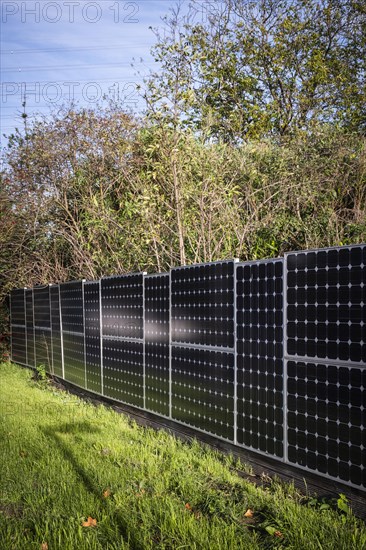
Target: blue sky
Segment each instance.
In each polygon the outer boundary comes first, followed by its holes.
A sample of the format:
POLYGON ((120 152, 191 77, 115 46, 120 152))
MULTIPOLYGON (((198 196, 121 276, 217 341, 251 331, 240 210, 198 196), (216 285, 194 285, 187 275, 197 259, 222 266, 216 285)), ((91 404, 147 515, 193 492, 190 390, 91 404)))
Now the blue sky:
MULTIPOLYGON (((26 96, 26 112, 31 118, 39 113, 46 115, 71 99, 85 105, 93 105, 105 94, 122 99, 127 108, 140 112, 143 104, 136 87, 155 65, 149 51, 156 39, 149 27, 163 26, 161 19, 176 2, 169 0, 99 0, 95 1, 83 0, 1 0, 1 80, 2 84, 1 105, 1 135, 11 133, 15 127, 22 127, 21 117, 22 103, 26 96), (135 67, 131 67, 132 57, 136 60, 135 67)), ((3 145, 7 142, 2 138, 3 145)))

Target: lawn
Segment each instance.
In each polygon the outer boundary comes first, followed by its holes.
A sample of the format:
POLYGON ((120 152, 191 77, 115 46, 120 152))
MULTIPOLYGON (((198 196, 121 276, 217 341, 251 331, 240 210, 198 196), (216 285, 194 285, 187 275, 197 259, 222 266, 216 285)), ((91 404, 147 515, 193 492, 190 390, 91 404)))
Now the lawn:
POLYGON ((246 468, 231 457, 219 453, 195 441, 191 443, 183 442, 165 432, 139 426, 128 418, 103 405, 97 407, 52 386, 32 379, 32 371, 5 362, 0 365, 0 550, 75 550, 170 549, 245 550, 270 548, 359 550, 366 547, 366 528, 362 521, 356 519, 342 499, 339 509, 298 494, 294 487, 275 481, 265 488, 259 487, 235 473, 235 467, 246 468))

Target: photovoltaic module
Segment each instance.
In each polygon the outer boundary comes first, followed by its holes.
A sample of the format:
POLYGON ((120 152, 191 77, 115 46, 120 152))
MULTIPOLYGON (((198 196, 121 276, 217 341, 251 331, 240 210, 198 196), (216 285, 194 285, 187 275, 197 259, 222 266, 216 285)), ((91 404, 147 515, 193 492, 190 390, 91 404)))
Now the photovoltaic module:
POLYGON ((169 273, 147 275, 142 273, 106 277, 96 281, 77 281, 12 290, 10 297, 12 361, 33 367, 43 364, 48 371, 78 386, 125 404, 150 412, 281 462, 360 489, 366 490, 366 431, 365 427, 366 345, 366 244, 287 253, 281 258, 244 262, 229 260, 171 268, 169 273))

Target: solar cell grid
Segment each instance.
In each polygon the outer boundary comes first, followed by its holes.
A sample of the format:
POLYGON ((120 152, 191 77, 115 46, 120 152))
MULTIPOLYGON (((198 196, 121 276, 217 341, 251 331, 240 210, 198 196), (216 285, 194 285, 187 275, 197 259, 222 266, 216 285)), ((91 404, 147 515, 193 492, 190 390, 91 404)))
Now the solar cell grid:
POLYGON ((60 314, 59 291, 59 285, 52 285, 50 288, 51 316, 52 338, 52 362, 54 374, 61 377, 63 376, 62 360, 61 339, 60 314))
POLYGON ((17 326, 13 325, 11 330, 12 346, 12 360, 21 364, 26 364, 26 331, 25 327, 17 326))
POLYGON ((172 345, 172 418, 191 426, 231 441, 234 441, 234 353, 176 346, 172 345))
POLYGON ((169 274, 158 274, 160 275, 145 276, 144 281, 144 323, 145 345, 144 349, 145 363, 145 405, 147 409, 158 413, 167 416, 169 415, 169 343, 170 292, 169 274))
POLYGON ((335 480, 366 490, 365 434, 366 334, 366 244, 346 247, 289 253, 284 258, 242 263, 226 261, 175 268, 168 274, 149 275, 135 274, 104 278, 99 282, 75 282, 11 291, 12 359, 22 364, 36 365, 44 364, 49 372, 53 372, 73 383, 127 404, 155 412, 202 431, 335 480))
POLYGON ((327 360, 349 361, 366 365, 366 245, 361 245, 347 248, 314 251, 287 254, 287 352, 289 356, 327 360))
POLYGON ((47 329, 51 329, 50 318, 50 308, 49 285, 41 287, 36 287, 33 289, 34 319, 34 323, 35 327, 47 329))
POLYGON ((33 309, 33 289, 25 289, 26 314, 26 347, 27 355, 26 353, 27 361, 27 365, 34 367, 34 348, 35 344, 34 339, 33 309))
POLYGON ((171 302, 172 342, 189 344, 228 348, 234 348, 234 261, 229 261, 212 263, 171 269, 171 302))
POLYGON ((62 341, 63 339, 63 347, 64 367, 65 379, 79 386, 84 388, 86 387, 85 376, 84 349, 84 335, 70 332, 63 332, 62 341))
POLYGON ((52 373, 52 342, 51 333, 50 329, 45 329, 36 327, 34 332, 35 344, 35 365, 39 366, 43 365, 48 373, 52 373))
POLYGON ((236 264, 236 280, 237 390, 237 441, 246 447, 279 457, 283 457, 283 288, 283 262, 278 260, 236 264))
POLYGON ((143 406, 143 343, 136 341, 119 340, 103 337, 103 379, 104 395, 121 401, 128 404, 142 408, 143 406))
POLYGON ((73 282, 65 283, 60 284, 61 311, 62 319, 62 328, 64 332, 72 332, 82 334, 84 330, 83 308, 82 281, 77 281, 73 282))
POLYGON ((25 326, 25 316, 24 293, 24 289, 16 289, 11 291, 11 323, 14 325, 20 325, 25 326))
POLYGON ((102 393, 101 368, 100 330, 100 294, 99 296, 100 287, 99 282, 86 282, 84 285, 84 304, 85 326, 85 341, 86 363, 86 368, 87 388, 98 393, 102 393))
POLYGON ((33 290, 31 289, 26 289, 25 292, 25 297, 26 317, 25 315, 26 321, 26 327, 29 329, 33 328, 34 324, 33 315, 33 290))
POLYGON ((101 279, 102 310, 103 324, 103 336, 120 337, 130 339, 143 339, 143 273, 139 274, 125 275, 101 279))
POLYGON ((288 376, 287 395, 288 417, 288 458, 290 462, 328 476, 359 486, 366 487, 366 433, 364 429, 364 416, 366 408, 366 369, 319 363, 289 361, 287 366, 288 376))

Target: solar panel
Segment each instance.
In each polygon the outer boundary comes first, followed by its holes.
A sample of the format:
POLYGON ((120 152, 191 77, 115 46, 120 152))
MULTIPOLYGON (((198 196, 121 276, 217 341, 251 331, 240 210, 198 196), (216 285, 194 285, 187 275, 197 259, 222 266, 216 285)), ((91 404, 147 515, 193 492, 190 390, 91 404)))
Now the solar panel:
POLYGON ((143 407, 143 320, 143 273, 104 278, 101 281, 101 288, 102 328, 103 342, 102 346, 103 382, 104 395, 138 407, 143 407))
POLYGON ((34 332, 33 309, 33 289, 25 289, 26 314, 26 345, 27 347, 26 351, 27 361, 27 365, 33 367, 35 366, 34 347, 35 349, 34 332))
POLYGON ((52 372, 52 345, 51 332, 50 309, 49 286, 35 287, 33 290, 34 324, 35 352, 35 365, 38 366, 43 365, 47 372, 52 372))
POLYGON ((288 416, 288 461, 297 465, 357 486, 366 487, 366 432, 364 428, 364 412, 366 408, 366 370, 344 366, 296 361, 289 361, 287 366, 288 376, 288 394, 287 398, 288 416))
POLYGON ((287 375, 288 438, 288 462, 356 486, 366 486, 364 450, 366 446, 364 420, 366 372, 363 368, 366 364, 366 308, 366 245, 344 247, 286 254, 287 274, 287 305, 286 309, 287 375))
POLYGON ((131 341, 103 337, 103 381, 104 395, 131 405, 142 408, 143 406, 143 342, 131 341))
POLYGON ((85 342, 86 364, 86 374, 87 388, 92 391, 102 394, 101 365, 100 332, 100 298, 99 294, 100 288, 99 282, 84 282, 84 305, 85 327, 85 342))
POLYGON ((51 316, 52 338, 52 360, 53 372, 56 376, 63 377, 62 352, 62 348, 60 320, 59 285, 54 285, 50 287, 50 296, 51 316))
POLYGON ((234 261, 224 261, 214 263, 175 268, 171 270, 171 331, 173 343, 181 343, 193 345, 202 345, 229 348, 234 348, 234 261))
POLYGON ((287 254, 287 354, 294 357, 323 359, 330 362, 335 360, 350 361, 366 365, 366 307, 366 245, 287 254))
POLYGON ((171 388, 172 416, 175 420, 230 441, 234 441, 234 261, 226 261, 175 268, 171 270, 171 388))
POLYGON ((172 415, 173 419, 206 432, 231 441, 234 439, 234 353, 178 346, 172 345, 172 415))
POLYGON ((16 289, 11 291, 11 323, 14 325, 18 325, 25 326, 25 314, 24 293, 24 289, 16 289))
POLYGON ((15 363, 26 364, 26 328, 19 325, 12 325, 11 337, 12 353, 12 359, 15 363))
POLYGON ((165 416, 169 416, 169 337, 170 293, 169 274, 153 275, 145 276, 144 281, 144 316, 145 352, 145 407, 152 411, 165 416))
POLYGON ((11 328, 11 357, 13 361, 23 364, 26 364, 27 360, 26 334, 25 305, 25 293, 24 289, 13 289, 10 294, 10 306, 11 328))
POLYGON ((64 283, 60 284, 61 314, 64 369, 65 379, 81 387, 86 387, 85 361, 84 352, 84 319, 83 296, 83 284, 81 280, 76 282, 64 283))
POLYGON ((33 291, 34 297, 34 323, 35 327, 46 329, 51 329, 50 318, 50 308, 49 285, 41 287, 35 287, 33 291))
POLYGON ((81 387, 86 387, 85 374, 84 351, 84 338, 83 334, 80 334, 68 332, 63 332, 63 349, 64 365, 65 379, 81 387))
POLYGON ((34 331, 35 337, 35 366, 44 366, 48 373, 52 373, 52 343, 51 334, 49 329, 44 329, 36 327, 34 331))
POLYGON ((42 365, 73 383, 121 402, 159 414, 196 429, 292 465, 356 487, 366 489, 366 431, 364 425, 366 370, 366 244, 345 247, 288 253, 285 258, 241 263, 230 260, 175 268, 169 274, 147 275, 140 273, 105 278, 98 282, 74 282, 11 292, 11 328, 12 359, 22 364, 42 365))
POLYGON ((283 260, 266 260, 240 264, 236 264, 236 287, 237 365, 237 442, 246 447, 279 457, 283 457, 283 290, 283 260))
POLYGON ((101 279, 102 313, 103 336, 120 337, 130 339, 143 339, 143 273, 105 278, 101 279))
POLYGON ((61 311, 62 313, 62 327, 63 331, 72 332, 82 334, 84 330, 83 307, 83 300, 82 281, 77 281, 60 284, 61 311))

